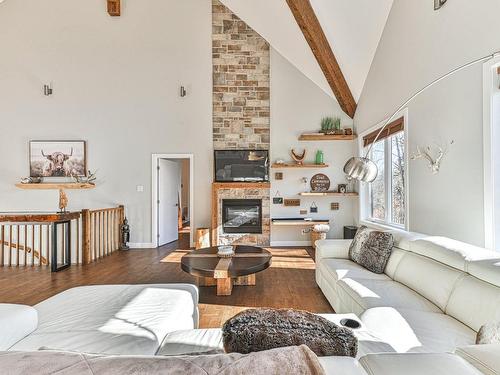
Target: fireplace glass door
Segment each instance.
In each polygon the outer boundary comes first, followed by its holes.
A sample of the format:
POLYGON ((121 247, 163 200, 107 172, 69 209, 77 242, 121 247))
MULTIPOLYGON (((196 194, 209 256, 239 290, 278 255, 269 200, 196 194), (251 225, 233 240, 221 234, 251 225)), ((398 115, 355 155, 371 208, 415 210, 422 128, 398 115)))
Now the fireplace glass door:
POLYGON ((222 204, 223 214, 223 229, 224 233, 239 233, 243 234, 248 233, 262 233, 262 200, 240 199, 232 199, 230 200, 223 200, 222 204))

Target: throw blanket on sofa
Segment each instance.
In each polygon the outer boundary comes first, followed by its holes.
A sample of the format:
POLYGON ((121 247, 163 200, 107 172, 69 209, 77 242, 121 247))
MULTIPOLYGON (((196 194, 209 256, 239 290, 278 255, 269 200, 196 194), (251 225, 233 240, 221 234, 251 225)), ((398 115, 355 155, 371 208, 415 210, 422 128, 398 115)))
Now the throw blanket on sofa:
POLYGON ((351 330, 337 325, 320 316, 304 311, 289 309, 248 309, 236 315, 225 323, 222 328, 224 349, 228 353, 234 352, 243 354, 296 345, 307 345, 317 356, 347 356, 356 357, 358 346, 357 339, 351 330))
POLYGON ((321 375, 325 374, 315 354, 305 346, 283 348, 245 355, 235 354, 172 357, 150 356, 104 356, 67 352, 40 351, 34 352, 0 352, 0 373, 7 375, 21 375, 28 374, 47 375, 51 374, 66 375, 141 375, 160 374, 221 375, 253 374, 266 375, 291 374, 298 375, 321 375))

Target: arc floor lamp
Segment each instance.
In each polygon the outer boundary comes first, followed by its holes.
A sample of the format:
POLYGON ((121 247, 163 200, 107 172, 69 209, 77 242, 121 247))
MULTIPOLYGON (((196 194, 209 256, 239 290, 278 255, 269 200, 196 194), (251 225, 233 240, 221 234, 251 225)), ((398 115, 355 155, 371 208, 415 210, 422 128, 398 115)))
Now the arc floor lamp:
POLYGON ((439 82, 456 73, 462 70, 481 62, 485 62, 494 58, 500 54, 500 51, 481 57, 458 67, 431 82, 421 89, 416 92, 401 105, 397 109, 388 119, 384 124, 371 144, 364 157, 353 157, 347 161, 344 167, 344 172, 348 178, 357 180, 363 182, 372 183, 377 178, 378 172, 378 167, 369 157, 371 150, 383 131, 406 106, 414 99, 425 91, 439 82))

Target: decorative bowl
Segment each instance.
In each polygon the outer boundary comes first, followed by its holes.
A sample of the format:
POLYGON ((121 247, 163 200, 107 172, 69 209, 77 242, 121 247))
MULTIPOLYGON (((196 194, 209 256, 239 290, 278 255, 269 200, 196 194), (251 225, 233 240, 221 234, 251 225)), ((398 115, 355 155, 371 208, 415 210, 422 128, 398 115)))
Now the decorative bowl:
POLYGON ((228 245, 224 245, 222 246, 218 246, 218 250, 217 255, 220 257, 224 258, 231 257, 234 255, 234 251, 233 246, 228 245))

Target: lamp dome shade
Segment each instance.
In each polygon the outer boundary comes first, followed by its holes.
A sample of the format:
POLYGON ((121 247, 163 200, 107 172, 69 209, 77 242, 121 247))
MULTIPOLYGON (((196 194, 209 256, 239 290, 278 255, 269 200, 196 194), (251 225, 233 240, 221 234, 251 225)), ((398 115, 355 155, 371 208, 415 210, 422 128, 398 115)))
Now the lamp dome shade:
POLYGON ((353 157, 348 160, 344 167, 344 173, 348 176, 359 181, 364 182, 371 183, 377 178, 378 172, 378 167, 373 161, 368 158, 364 157, 353 157))

